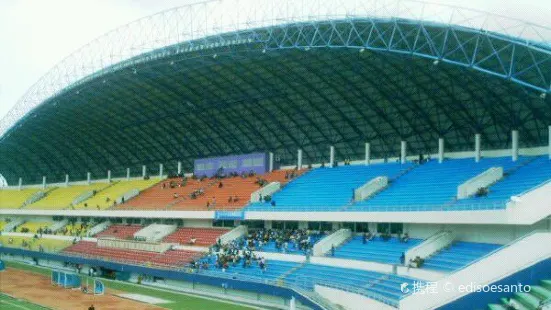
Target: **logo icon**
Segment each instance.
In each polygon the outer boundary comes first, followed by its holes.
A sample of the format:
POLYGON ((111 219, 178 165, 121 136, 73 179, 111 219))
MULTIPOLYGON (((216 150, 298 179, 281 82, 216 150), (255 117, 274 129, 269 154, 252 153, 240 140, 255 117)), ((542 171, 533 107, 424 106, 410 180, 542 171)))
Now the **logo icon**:
POLYGON ((404 283, 401 284, 400 289, 402 293, 407 294, 409 291, 408 285, 410 284, 404 282, 404 283))

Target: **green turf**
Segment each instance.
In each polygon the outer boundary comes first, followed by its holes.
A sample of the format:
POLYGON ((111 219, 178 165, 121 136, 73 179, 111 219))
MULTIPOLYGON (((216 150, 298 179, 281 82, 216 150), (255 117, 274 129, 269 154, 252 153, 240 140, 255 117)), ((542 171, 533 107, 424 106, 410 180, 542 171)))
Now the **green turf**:
POLYGON ((24 300, 14 298, 10 296, 0 293, 0 309, 5 310, 42 310, 49 309, 24 300))
MULTIPOLYGON (((175 310, 202 310, 206 309, 235 310, 239 310, 252 309, 252 308, 244 306, 215 301, 198 297, 183 294, 175 292, 171 292, 143 286, 124 283, 117 281, 113 281, 105 279, 100 279, 104 282, 106 287, 120 291, 140 294, 172 301, 173 303, 159 305, 164 308, 175 310)), ((51 270, 21 263, 5 261, 6 265, 10 267, 42 274, 46 276, 51 276, 51 270)), ((86 281, 87 276, 83 276, 83 281, 86 281)), ((35 310, 39 308, 31 308, 35 310)))

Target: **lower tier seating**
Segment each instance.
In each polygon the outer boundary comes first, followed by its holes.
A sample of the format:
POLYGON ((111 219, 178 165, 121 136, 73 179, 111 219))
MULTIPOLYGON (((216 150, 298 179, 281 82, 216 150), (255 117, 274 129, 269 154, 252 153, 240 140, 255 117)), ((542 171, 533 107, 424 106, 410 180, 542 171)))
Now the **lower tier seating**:
MULTIPOLYGON (((363 241, 363 236, 356 236, 336 249, 334 257, 339 258, 359 260, 379 262, 389 264, 400 264, 400 258, 403 253, 422 242, 420 239, 409 239, 407 243, 400 242, 399 238, 392 238, 385 242, 381 237, 376 237, 364 244, 363 241)), ((326 255, 332 255, 330 253, 326 255)))
POLYGON ((36 233, 40 230, 39 229, 43 230, 47 228, 53 224, 50 222, 48 222, 28 221, 23 224, 22 224, 17 227, 16 232, 21 232, 36 233))
POLYGON ((451 272, 455 271, 464 267, 476 260, 500 248, 502 246, 495 244, 464 242, 454 242, 451 246, 440 251, 425 260, 423 266, 425 268, 451 272))
POLYGON ((209 246, 216 243, 219 237, 228 232, 230 230, 223 228, 194 228, 187 227, 183 228, 179 228, 174 232, 170 234, 164 238, 163 242, 172 243, 178 243, 184 245, 209 246), (195 243, 191 244, 191 239, 195 239, 195 243))
POLYGON ((77 254, 88 257, 114 260, 122 262, 169 267, 182 267, 202 254, 198 252, 181 250, 169 250, 163 253, 145 251, 121 249, 104 247, 98 247, 95 242, 90 242, 82 241, 65 249, 63 252, 77 254))
POLYGON ((551 299, 551 280, 541 280, 539 285, 532 285, 529 293, 523 292, 516 293, 511 296, 500 298, 501 304, 494 303, 488 305, 488 309, 493 310, 505 310, 512 309, 508 306, 512 304, 511 303, 510 299, 514 299, 512 303, 520 310, 531 309, 542 309, 538 308, 542 303, 551 299))
POLYGON ((367 296, 392 305, 397 305, 399 300, 406 295, 401 292, 401 285, 404 283, 412 284, 416 280, 411 278, 371 271, 335 267, 312 264, 303 264, 300 268, 296 268, 285 277, 285 282, 305 289, 312 290, 315 284, 325 285, 343 286, 358 289, 365 289, 367 296))
POLYGON ((253 261, 252 266, 243 267, 242 263, 230 264, 229 265, 228 269, 224 270, 216 267, 216 255, 212 255, 202 259, 201 262, 207 262, 209 266, 208 270, 200 269, 200 273, 207 273, 215 276, 220 275, 230 275, 234 278, 239 279, 240 277, 244 279, 249 277, 253 277, 257 279, 261 279, 274 282, 280 279, 293 268, 300 266, 300 263, 289 262, 273 260, 266 260, 266 265, 263 271, 259 266, 258 261, 253 261))
POLYGON ((121 239, 133 239, 133 235, 144 227, 140 225, 126 225, 120 224, 122 225, 113 225, 109 227, 105 230, 95 235, 96 238, 109 237, 121 239))
POLYGON ((54 252, 58 252, 71 245, 71 241, 67 240, 62 240, 42 238, 24 237, 8 236, 2 235, 0 238, 0 245, 6 247, 21 248, 34 251, 54 252))

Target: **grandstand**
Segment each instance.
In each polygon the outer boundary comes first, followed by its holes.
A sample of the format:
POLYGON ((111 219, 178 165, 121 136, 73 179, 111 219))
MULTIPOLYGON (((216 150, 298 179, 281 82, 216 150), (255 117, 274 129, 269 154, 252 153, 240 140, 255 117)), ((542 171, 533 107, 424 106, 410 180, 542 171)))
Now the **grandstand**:
POLYGON ((141 180, 119 181, 97 193, 92 197, 80 203, 73 207, 75 209, 94 209, 101 210, 113 207, 113 206, 122 202, 122 197, 132 197, 139 192, 156 184, 160 180, 152 178, 148 180, 141 180))
MULTIPOLYGON (((413 1, 260 0, 256 1, 208 0, 147 17, 104 35, 67 58, 32 87, 0 125, 0 184, 8 184, 0 190, 0 261, 30 263, 46 270, 71 269, 92 277, 114 280, 114 287, 125 285, 145 296, 155 287, 173 293, 178 291, 232 301, 236 307, 313 310, 355 309, 504 309, 511 298, 528 310, 551 298, 551 204, 551 28, 478 11, 413 1), (514 285, 521 282, 534 289, 528 293, 447 290, 446 285, 514 285)), ((159 306, 175 309, 182 304, 173 300, 159 306)))
POLYGON ((4 209, 15 209, 23 207, 26 202, 37 193, 41 192, 41 190, 37 188, 29 188, 27 189, 0 189, 0 207, 4 209))
POLYGON ((66 187, 59 187, 49 191, 48 192, 45 197, 27 206, 28 209, 39 209, 43 210, 52 209, 64 209, 72 206, 76 199, 88 193, 91 197, 95 193, 100 191, 110 185, 107 183, 95 183, 90 185, 74 185, 66 187))

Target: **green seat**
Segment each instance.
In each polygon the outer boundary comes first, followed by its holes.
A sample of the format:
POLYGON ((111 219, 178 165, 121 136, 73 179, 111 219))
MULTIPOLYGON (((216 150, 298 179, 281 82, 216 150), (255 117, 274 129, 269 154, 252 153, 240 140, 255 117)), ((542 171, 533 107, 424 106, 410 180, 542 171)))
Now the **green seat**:
POLYGON ((489 310, 507 310, 506 307, 500 304, 489 304, 488 306, 489 310))
POLYGON ((530 293, 541 299, 545 300, 551 298, 551 290, 546 288, 542 286, 532 286, 531 291, 530 293))

